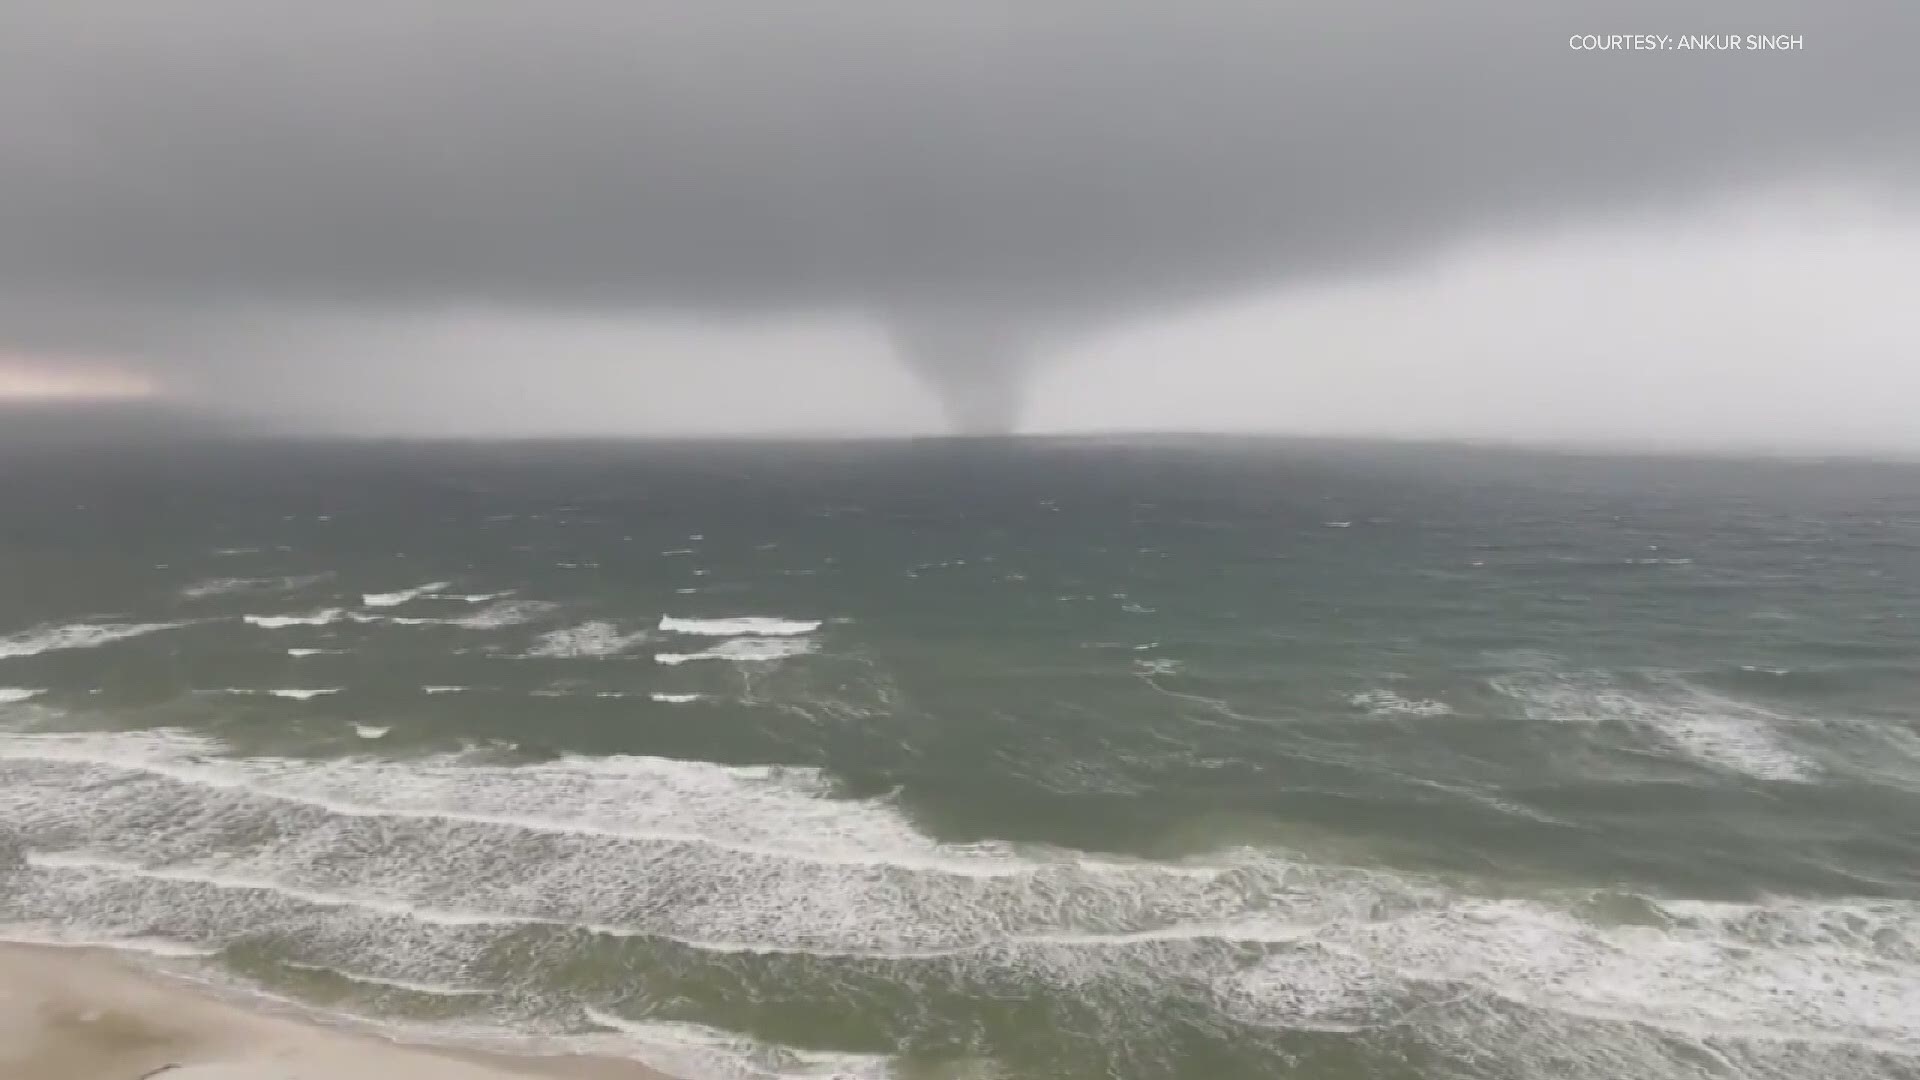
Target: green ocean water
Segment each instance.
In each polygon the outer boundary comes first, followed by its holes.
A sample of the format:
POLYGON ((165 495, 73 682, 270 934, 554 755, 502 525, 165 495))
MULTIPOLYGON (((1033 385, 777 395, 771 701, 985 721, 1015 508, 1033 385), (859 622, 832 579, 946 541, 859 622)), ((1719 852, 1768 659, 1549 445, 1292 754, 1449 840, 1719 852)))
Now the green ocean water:
POLYGON ((1850 462, 1610 458, 1478 449, 1195 439, 803 444, 186 444, 147 451, 18 453, 0 468, 0 936, 113 944, 163 966, 430 1038, 629 1054, 689 1077, 1179 1078, 1920 1077, 1920 466, 1850 462))

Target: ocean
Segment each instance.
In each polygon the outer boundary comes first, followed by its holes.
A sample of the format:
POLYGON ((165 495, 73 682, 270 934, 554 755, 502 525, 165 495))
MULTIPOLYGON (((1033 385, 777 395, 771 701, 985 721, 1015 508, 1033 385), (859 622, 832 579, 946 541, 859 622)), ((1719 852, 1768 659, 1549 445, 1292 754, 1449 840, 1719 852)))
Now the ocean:
POLYGON ((184 443, 141 450, 16 452, 0 463, 0 938, 108 945, 168 971, 410 1037, 539 1052, 585 1049, 629 1055, 685 1077, 1120 1080, 1920 1077, 1920 466, 1870 462, 1613 457, 1490 448, 1171 438, 816 443, 184 443))

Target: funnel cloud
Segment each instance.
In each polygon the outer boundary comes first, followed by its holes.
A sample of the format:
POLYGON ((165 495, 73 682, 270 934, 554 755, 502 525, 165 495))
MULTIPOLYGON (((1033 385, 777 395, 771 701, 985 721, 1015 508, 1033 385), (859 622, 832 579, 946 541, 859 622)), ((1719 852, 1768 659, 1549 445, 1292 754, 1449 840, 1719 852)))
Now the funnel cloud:
MULTIPOLYGON (((319 427, 346 427, 415 367, 456 370, 444 357, 353 359, 401 327, 466 312, 542 325, 558 321, 839 319, 874 327, 963 433, 1000 433, 1020 427, 1036 367, 1077 341, 1210 304, 1402 273, 1461 245, 1615 215, 1678 213, 1756 191, 1839 183, 1909 207, 1920 171, 1920 8, 1903 1, 1511 4, 1477 0, 1448 5, 1085 2, 889 4, 840 0, 789 6, 636 2, 299 3, 231 0, 76 2, 0 8, 0 352, 117 357, 171 391, 319 427), (1797 37, 1793 50, 1573 49, 1576 35, 1730 33, 1797 37)), ((527 380, 565 378, 557 347, 523 359, 527 380)), ((1275 341, 1266 361, 1283 370, 1332 362, 1275 341)))

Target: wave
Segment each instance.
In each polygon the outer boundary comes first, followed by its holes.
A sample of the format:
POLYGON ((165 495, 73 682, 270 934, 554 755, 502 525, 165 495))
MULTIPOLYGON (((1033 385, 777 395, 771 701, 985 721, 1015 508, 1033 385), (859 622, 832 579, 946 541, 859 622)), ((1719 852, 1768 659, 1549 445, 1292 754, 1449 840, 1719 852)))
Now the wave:
POLYGON ((179 622, 154 623, 80 623, 57 626, 42 626, 0 638, 0 659, 27 657, 53 651, 96 648, 116 642, 180 627, 186 624, 179 622))
POLYGON ((198 600, 242 593, 279 592, 298 590, 326 579, 328 574, 259 578, 217 578, 200 581, 181 588, 179 594, 183 599, 198 600))
POLYGON ((391 726, 370 725, 356 722, 352 726, 355 733, 359 738, 367 740, 374 740, 382 738, 391 731, 391 726))
POLYGON ((216 947, 202 946, 163 937, 140 935, 93 935, 64 922, 44 923, 8 923, 0 926, 0 941, 37 946, 93 950, 108 949, 170 959, 195 959, 216 956, 222 951, 216 947))
POLYGON ((532 658, 599 658, 615 656, 651 639, 649 631, 624 632, 614 624, 603 621, 592 621, 577 626, 553 630, 541 635, 525 655, 532 658))
POLYGON ((655 702, 672 704, 683 703, 690 703, 704 699, 705 695, 698 693, 673 693, 656 691, 649 694, 650 699, 655 702))
POLYGON ((318 697, 341 693, 341 688, 224 688, 214 692, 237 696, 270 696, 284 699, 305 701, 318 697))
POLYGON ((635 1044, 645 1064, 675 1076, 728 1078, 732 1080, 889 1080, 897 1076, 888 1057, 882 1055, 809 1051, 762 1041, 703 1025, 674 1021, 629 1019, 608 1011, 588 1007, 583 1013, 591 1022, 616 1033, 635 1044))
MULTIPOLYGON (((1602 1026, 1597 1045, 1685 1057, 1705 1043, 1768 1055, 1780 1046, 1829 1045, 1920 1057, 1920 902, 1850 898, 1723 903, 1580 891, 1494 897, 1406 873, 1305 862, 1282 851, 1243 848, 1168 862, 1107 861, 1076 852, 1003 843, 947 844, 925 834, 888 798, 843 798, 818 770, 639 758, 573 758, 511 766, 459 754, 404 762, 230 757, 220 741, 180 731, 0 734, 0 811, 28 854, 9 880, 20 914, 125 934, 156 925, 194 943, 226 944, 265 929, 300 940, 305 959, 379 978, 444 983, 510 939, 531 984, 615 946, 672 950, 662 971, 718 963, 750 993, 806 983, 829 995, 882 975, 903 992, 988 996, 1053 988, 1097 1004, 1114 1025, 1155 1023, 1149 1004, 1177 991, 1238 1031, 1397 1027, 1409 1036, 1503 1060, 1602 1026)), ((1684 1075, 1684 1070, 1616 1056, 1554 1075, 1684 1075)))
POLYGON ((557 606, 550 602, 529 600, 497 603, 472 614, 455 617, 415 617, 380 615, 354 615, 356 621, 385 623, 396 626, 449 626, 463 629, 488 630, 520 625, 545 615, 557 606))
POLYGON ((348 618, 348 614, 343 608, 328 608, 301 615, 261 615, 247 614, 242 616, 244 623, 265 629, 277 629, 295 626, 314 626, 327 625, 348 618))
POLYGON ((286 653, 289 657, 302 658, 317 655, 340 655, 346 650, 314 648, 287 648, 286 653))
POLYGON ((720 660, 743 664, 766 664, 813 653, 817 650, 813 642, 805 638, 736 638, 712 649, 693 653, 658 653, 653 657, 658 664, 674 665, 703 660, 720 660))
POLYGON ((289 960, 279 960, 278 965, 284 968, 329 976, 350 982, 390 990, 398 990, 406 993, 440 997, 472 997, 489 996, 499 991, 495 988, 434 983, 387 977, 337 969, 328 965, 307 963, 289 960))
POLYGON ((741 635, 785 636, 811 633, 820 627, 821 620, 793 620, 774 617, 750 616, 704 619, 661 616, 658 629, 665 632, 696 636, 714 636, 723 637, 741 635))
POLYGON ((467 629, 495 629, 527 622, 551 609, 551 603, 534 601, 502 603, 473 614, 456 617, 405 616, 374 614, 331 608, 303 615, 244 615, 244 622, 266 629, 276 629, 294 626, 319 626, 345 621, 360 624, 387 624, 397 626, 449 626, 467 629))
POLYGON ((943 846, 926 839, 886 800, 835 800, 832 781, 817 768, 792 766, 731 766, 653 757, 566 758, 550 763, 507 766, 479 766, 456 754, 405 762, 226 757, 221 741, 175 728, 128 732, 0 733, 0 761, 34 762, 145 776, 157 784, 182 786, 178 798, 197 788, 230 792, 345 817, 444 821, 543 833, 642 842, 706 844, 740 852, 840 865, 886 863, 890 852, 905 864, 960 875, 990 875, 1009 871, 1010 848, 995 844, 943 846))
POLYGON ((1798 748, 1792 734, 1798 718, 1691 686, 1679 680, 1654 676, 1635 680, 1598 673, 1524 673, 1491 679, 1492 689, 1517 701, 1531 718, 1545 722, 1576 723, 1615 729, 1663 744, 1703 767, 1766 781, 1811 783, 1822 771, 1816 760, 1798 748))
POLYGON ((1409 699, 1389 689, 1374 689, 1355 694, 1348 699, 1352 706, 1375 716, 1405 715, 1430 717, 1452 715, 1455 710, 1446 703, 1431 699, 1409 699))
POLYGON ((464 692, 471 690, 471 687, 462 685, 426 685, 421 688, 424 693, 430 695, 435 695, 464 692))
POLYGON ((363 606, 381 608, 399 606, 426 595, 450 587, 452 583, 448 581, 438 581, 387 593, 374 593, 362 594, 363 606))
POLYGON ((457 601, 472 604, 476 604, 505 598, 512 595, 515 590, 507 590, 498 592, 470 594, 459 594, 437 593, 428 594, 425 598, 440 600, 457 601))
POLYGON ((473 615, 448 620, 448 624, 465 629, 486 630, 519 625, 535 620, 553 611, 557 605, 547 601, 531 600, 497 602, 473 615))
POLYGON ((0 705, 14 704, 28 701, 46 692, 44 689, 28 688, 0 687, 0 705))
POLYGON ((370 895, 358 896, 292 886, 269 879, 180 867, 148 867, 139 862, 68 851, 27 851, 22 858, 27 867, 60 871, 75 871, 103 878, 207 886, 216 891, 273 893, 311 906, 327 908, 355 908, 425 923, 452 926, 519 925, 530 920, 512 917, 438 910, 370 895))

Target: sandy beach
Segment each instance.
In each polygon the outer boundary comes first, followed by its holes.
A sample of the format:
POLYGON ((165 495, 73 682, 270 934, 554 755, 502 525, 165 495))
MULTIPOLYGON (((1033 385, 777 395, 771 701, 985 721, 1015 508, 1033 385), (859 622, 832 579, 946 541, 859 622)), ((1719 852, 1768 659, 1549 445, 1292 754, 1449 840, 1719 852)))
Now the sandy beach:
POLYGON ((0 944, 0 1076, 8 1080, 258 1080, 338 1080, 342 1077, 407 1077, 411 1080, 530 1080, 560 1077, 581 1080, 667 1080, 662 1074, 633 1062, 587 1057, 507 1057, 416 1046, 260 1010, 187 982, 139 969, 122 958, 100 950, 0 944))

